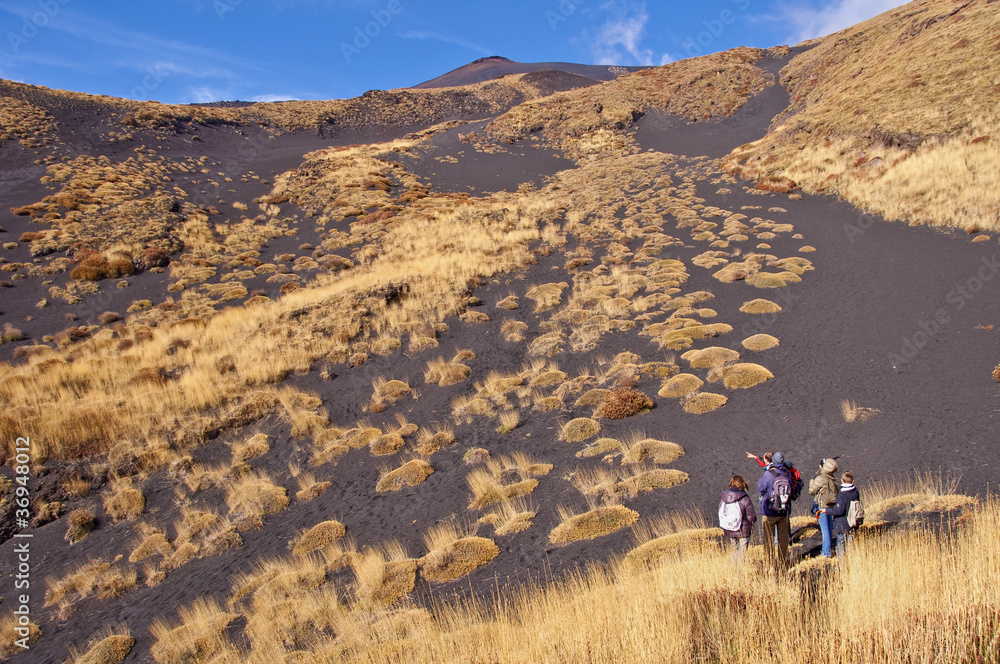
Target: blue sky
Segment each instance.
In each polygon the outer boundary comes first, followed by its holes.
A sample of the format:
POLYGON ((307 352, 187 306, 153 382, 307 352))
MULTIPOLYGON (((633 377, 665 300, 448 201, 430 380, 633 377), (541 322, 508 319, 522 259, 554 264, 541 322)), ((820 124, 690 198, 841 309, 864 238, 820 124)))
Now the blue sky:
POLYGON ((176 103, 228 100, 326 99, 355 96, 371 88, 388 89, 417 84, 483 56, 500 55, 522 62, 562 61, 601 64, 654 65, 743 45, 765 47, 825 35, 904 3, 891 0, 705 0, 678 2, 631 0, 510 0, 485 3, 408 0, 144 0, 99 2, 83 0, 0 0, 0 78, 97 94, 176 103))

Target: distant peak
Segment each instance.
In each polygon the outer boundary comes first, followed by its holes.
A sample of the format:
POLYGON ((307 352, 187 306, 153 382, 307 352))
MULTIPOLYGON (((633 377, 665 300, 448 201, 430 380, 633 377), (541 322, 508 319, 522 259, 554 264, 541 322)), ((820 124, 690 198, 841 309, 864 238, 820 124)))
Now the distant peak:
POLYGON ((475 64, 480 63, 491 61, 513 62, 507 58, 500 56, 489 56, 474 60, 471 64, 475 64))

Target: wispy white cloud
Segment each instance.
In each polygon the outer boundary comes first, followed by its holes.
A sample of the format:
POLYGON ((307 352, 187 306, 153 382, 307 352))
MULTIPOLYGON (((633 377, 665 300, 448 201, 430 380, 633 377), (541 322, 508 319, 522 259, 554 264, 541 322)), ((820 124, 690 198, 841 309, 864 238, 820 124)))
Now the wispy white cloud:
POLYGON ((791 28, 790 43, 796 43, 806 40, 828 35, 907 3, 899 0, 828 0, 817 6, 805 6, 801 3, 780 5, 777 14, 769 16, 771 20, 783 22, 791 28))
POLYGON ((595 64, 605 65, 624 64, 653 65, 653 53, 651 49, 643 48, 642 44, 649 18, 646 8, 645 2, 610 2, 602 7, 615 15, 601 25, 592 43, 595 64))
POLYGON ((252 97, 252 101, 257 102, 269 102, 292 101, 298 100, 299 98, 291 95, 275 94, 264 94, 252 97))
POLYGON ((227 100, 231 100, 231 92, 229 88, 212 88, 209 86, 192 86, 187 88, 187 99, 185 103, 206 103, 227 100))
POLYGON ((478 44, 456 37, 433 32, 423 31, 414 31, 412 30, 407 32, 397 35, 405 39, 432 40, 453 44, 472 50, 487 56, 497 54, 478 44))

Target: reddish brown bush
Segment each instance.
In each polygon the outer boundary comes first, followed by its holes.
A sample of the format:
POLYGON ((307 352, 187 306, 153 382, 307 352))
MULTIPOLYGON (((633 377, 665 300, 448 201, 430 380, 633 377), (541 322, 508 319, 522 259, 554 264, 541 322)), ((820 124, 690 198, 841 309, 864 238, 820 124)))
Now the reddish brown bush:
POLYGON ((783 176, 768 175, 758 181, 755 185, 756 190, 769 191, 780 193, 790 193, 797 185, 795 181, 783 176))
POLYGON ((139 260, 140 267, 145 270, 155 267, 164 267, 169 264, 170 260, 166 252, 159 248, 151 247, 144 250, 139 260))
POLYGON ((611 419, 621 419, 652 408, 653 402, 647 395, 631 387, 618 387, 610 390, 605 396, 595 416, 611 419))
POLYGON ((36 232, 25 232, 20 235, 19 241, 25 243, 29 243, 44 238, 43 234, 36 232))

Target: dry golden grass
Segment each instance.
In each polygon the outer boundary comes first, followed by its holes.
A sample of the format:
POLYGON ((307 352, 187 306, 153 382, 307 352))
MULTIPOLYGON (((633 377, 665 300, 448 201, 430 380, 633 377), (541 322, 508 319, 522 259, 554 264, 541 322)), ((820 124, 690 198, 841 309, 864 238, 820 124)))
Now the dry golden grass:
POLYGON ((427 428, 421 428, 418 433, 417 438, 416 451, 420 454, 426 456, 430 456, 444 447, 453 444, 455 440, 454 428, 446 424, 436 424, 432 430, 427 428))
POLYGON ((124 659, 130 652, 135 642, 126 628, 115 630, 107 630, 94 639, 82 649, 74 646, 70 646, 70 664, 116 664, 124 659))
POLYGON ((721 380, 727 389, 746 389, 757 385, 773 378, 773 374, 763 366, 753 363, 738 363, 713 370, 709 375, 709 382, 721 380))
POLYGON ((181 607, 178 612, 179 618, 178 623, 170 623, 158 618, 149 628, 157 642, 150 648, 150 653, 157 664, 180 664, 212 658, 222 661, 222 654, 233 654, 233 646, 224 632, 229 623, 238 618, 237 614, 225 612, 214 599, 200 598, 189 606, 181 607))
POLYGON ((452 522, 444 522, 431 528, 423 537, 428 553, 418 561, 422 577, 435 582, 447 582, 461 577, 488 563, 500 553, 496 544, 490 539, 465 534, 452 522))
POLYGON ((560 434, 560 438, 568 443, 581 442, 596 435, 601 432, 601 427, 600 423, 593 419, 580 417, 569 421, 561 429, 560 434))
POLYGON ((640 469, 619 481, 615 487, 616 492, 628 494, 631 498, 643 492, 648 492, 657 489, 668 488, 688 481, 689 475, 685 472, 674 469, 652 469, 644 470, 640 469))
POLYGON ((847 399, 843 399, 840 404, 840 408, 842 416, 845 422, 851 423, 856 422, 863 422, 881 411, 874 408, 858 406, 853 400, 847 399))
POLYGON ((593 388, 581 395, 574 403, 574 407, 593 406, 598 406, 602 403, 609 391, 608 389, 600 388, 593 388))
POLYGON ((38 625, 29 619, 28 626, 20 624, 19 618, 12 613, 8 613, 0 622, 0 657, 7 658, 16 653, 24 651, 15 641, 26 637, 25 643, 29 646, 38 640, 42 634, 38 625), (27 630, 27 636, 18 630, 27 630))
POLYGON ((638 513, 628 508, 618 505, 609 505, 595 508, 582 514, 575 514, 565 509, 560 509, 561 523, 549 533, 549 540, 555 544, 564 544, 585 539, 591 539, 609 534, 633 523, 638 519, 638 513))
POLYGON ((582 450, 576 453, 576 456, 580 458, 589 458, 587 457, 610 455, 616 453, 621 449, 621 442, 613 438, 604 437, 594 441, 582 450))
POLYGON ((535 313, 541 313, 554 308, 560 304, 563 290, 569 287, 565 281, 559 283, 551 283, 535 286, 531 288, 526 292, 525 297, 535 302, 535 313))
POLYGON ((284 488, 275 484, 266 473, 251 471, 240 476, 227 487, 226 502, 230 510, 230 518, 238 531, 261 528, 263 517, 280 512, 288 506, 289 501, 284 488))
POLYGON ((124 478, 113 481, 110 491, 103 494, 104 511, 116 521, 125 520, 133 520, 141 513, 145 505, 145 497, 140 490, 134 488, 132 478, 124 478))
POLYGON ((692 368, 712 368, 717 367, 737 361, 741 356, 737 351, 722 347, 714 346, 698 350, 689 351, 681 355, 682 359, 687 360, 692 368))
POLYGON ((393 379, 387 380, 383 378, 377 378, 373 383, 373 390, 372 401, 377 402, 386 401, 390 403, 394 403, 404 396, 410 394, 412 390, 408 384, 404 381, 393 379))
POLYGON ((740 344, 749 351, 760 352, 778 346, 780 343, 776 337, 767 334, 759 333, 746 338, 740 344))
POLYGON ((1000 121, 989 101, 997 84, 991 73, 1000 66, 995 37, 1000 27, 1000 17, 985 3, 932 0, 899 7, 815 42, 815 47, 795 57, 782 73, 782 82, 790 87, 793 103, 782 119, 794 117, 794 121, 777 122, 764 138, 735 150, 726 160, 726 169, 754 181, 779 173, 810 192, 835 194, 866 210, 911 223, 997 229, 996 211, 1000 205, 997 152, 994 146, 1000 121))
POLYGON ((714 393, 704 392, 696 392, 685 397, 682 402, 683 409, 687 412, 697 414, 701 414, 712 411, 724 406, 728 400, 726 396, 714 393))
POLYGON ((308 555, 337 541, 344 537, 346 533, 346 527, 341 523, 334 520, 327 520, 319 523, 303 533, 297 540, 293 548, 293 553, 297 555, 308 555))
POLYGON ((417 561, 409 558, 401 545, 395 540, 364 551, 361 555, 353 557, 350 564, 356 578, 355 596, 358 603, 362 608, 382 607, 392 604, 401 597, 412 592, 416 581, 417 561))
POLYGON ((500 502, 497 507, 487 512, 479 519, 479 523, 492 525, 495 534, 500 536, 520 532, 529 528, 538 510, 528 501, 522 498, 514 498, 500 502))
POLYGON ((455 384, 466 380, 471 370, 470 367, 459 362, 446 362, 441 356, 435 360, 428 361, 424 376, 427 383, 436 383, 440 386, 446 386, 455 384))
POLYGON ((518 481, 506 484, 502 478, 503 470, 496 462, 491 462, 486 469, 478 468, 471 471, 467 478, 467 482, 473 495, 469 505, 469 509, 480 509, 495 503, 528 495, 538 486, 538 480, 533 478, 523 478, 518 481))
POLYGON ((93 594, 100 598, 118 597, 127 593, 137 586, 137 575, 135 569, 128 569, 100 560, 92 560, 77 566, 58 579, 50 576, 46 580, 45 606, 56 605, 62 619, 68 618, 75 610, 77 602, 93 594))
POLYGON ((71 545, 85 538, 93 529, 95 524, 95 518, 92 509, 86 508, 78 508, 71 511, 67 518, 67 531, 64 538, 71 545))
POLYGON ((316 477, 311 473, 304 473, 296 478, 299 486, 299 490, 296 494, 296 500, 302 502, 310 500, 318 496, 331 486, 331 482, 327 481, 317 481, 316 477))
POLYGON ((666 381, 658 392, 658 396, 668 398, 683 397, 696 391, 704 384, 703 380, 694 374, 683 373, 675 375, 666 381))
POLYGON ((258 433, 242 441, 231 446, 233 455, 233 463, 243 463, 247 461, 261 456, 267 453, 271 449, 268 441, 269 435, 262 433, 258 433))
POLYGON ((741 312, 753 314, 764 314, 781 312, 782 308, 777 304, 768 300, 759 298, 744 303, 740 308, 741 312))
POLYGON ((388 470, 382 474, 376 485, 376 492, 397 491, 406 487, 419 485, 434 472, 433 467, 425 461, 418 459, 413 459, 392 470, 388 470))
POLYGON ((662 465, 670 463, 684 455, 683 447, 675 443, 649 438, 641 433, 632 433, 621 442, 620 447, 623 453, 622 464, 633 464, 650 459, 653 463, 662 465))

